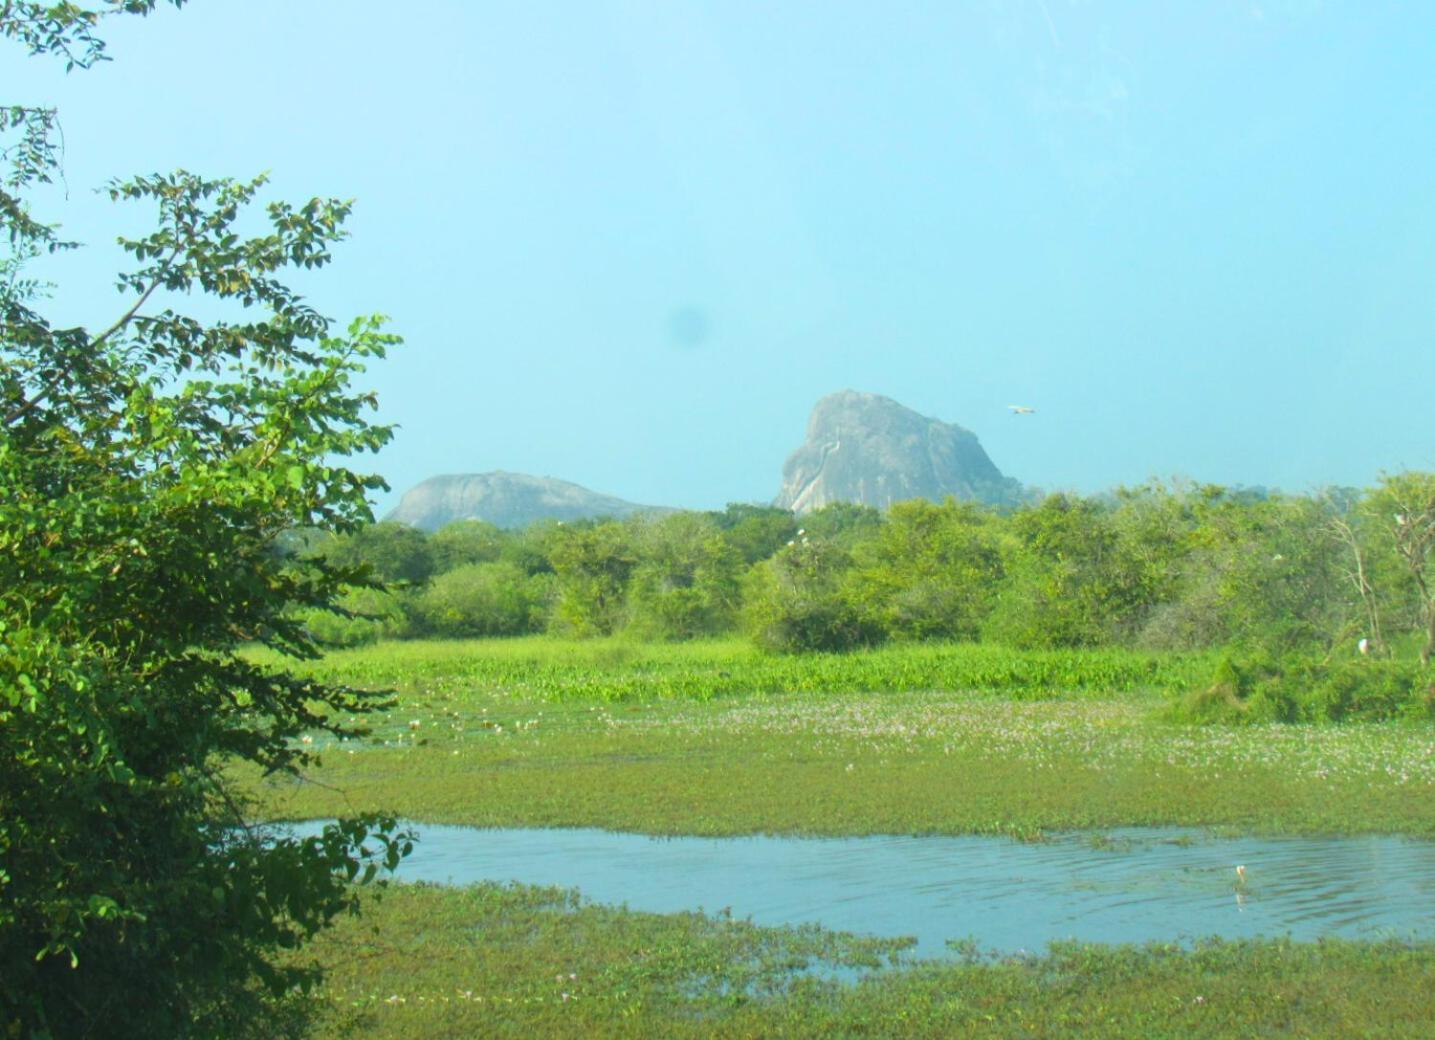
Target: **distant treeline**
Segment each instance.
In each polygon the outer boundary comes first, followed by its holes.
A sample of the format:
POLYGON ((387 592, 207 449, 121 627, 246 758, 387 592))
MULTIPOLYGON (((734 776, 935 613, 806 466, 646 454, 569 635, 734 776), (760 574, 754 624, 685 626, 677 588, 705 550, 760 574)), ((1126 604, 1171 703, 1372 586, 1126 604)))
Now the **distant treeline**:
POLYGON ((1435 574, 1426 575, 1435 552, 1435 474, 1407 473, 1385 478, 1375 488, 1295 496, 1154 483, 1097 498, 1055 493, 1024 509, 998 510, 966 502, 909 500, 884 511, 843 503, 800 517, 756 504, 627 520, 536 524, 516 532, 477 521, 456 522, 433 534, 386 522, 302 550, 344 565, 364 564, 387 588, 354 589, 343 604, 353 616, 313 615, 306 621, 328 643, 351 645, 384 638, 505 636, 539 632, 678 640, 743 632, 776 651, 842 650, 894 640, 979 640, 1016 648, 1118 646, 1185 650, 1232 645, 1276 656, 1344 652, 1428 660, 1435 645, 1435 574))

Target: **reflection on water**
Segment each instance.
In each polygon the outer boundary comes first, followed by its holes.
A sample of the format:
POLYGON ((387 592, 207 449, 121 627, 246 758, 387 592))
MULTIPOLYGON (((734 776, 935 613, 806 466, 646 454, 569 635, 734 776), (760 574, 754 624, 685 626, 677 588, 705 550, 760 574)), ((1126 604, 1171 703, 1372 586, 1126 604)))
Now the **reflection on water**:
POLYGON ((887 936, 916 935, 918 955, 940 955, 948 939, 974 938, 983 949, 1038 951, 1053 938, 1114 942, 1257 936, 1435 939, 1435 845, 1385 837, 1336 838, 1212 839, 1197 831, 1133 829, 1025 843, 981 837, 747 838, 656 838, 586 829, 480 829, 422 824, 420 844, 399 871, 402 879, 460 883, 493 879, 576 888, 591 900, 655 912, 726 908, 759 924, 818 922, 829 928, 887 936))

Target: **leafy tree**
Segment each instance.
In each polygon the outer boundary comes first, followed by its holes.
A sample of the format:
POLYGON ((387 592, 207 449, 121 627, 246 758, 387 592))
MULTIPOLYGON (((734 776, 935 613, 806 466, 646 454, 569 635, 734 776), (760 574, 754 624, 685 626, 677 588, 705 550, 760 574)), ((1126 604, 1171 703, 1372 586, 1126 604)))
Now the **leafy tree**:
POLYGON ((334 609, 310 609, 302 611, 297 615, 314 641, 324 647, 348 647, 368 645, 387 638, 404 638, 414 633, 407 606, 409 598, 405 592, 381 588, 359 586, 346 591, 336 602, 334 609))
POLYGON ((1003 572, 994 514, 972 503, 959 503, 951 498, 939 505, 920 499, 894 504, 872 541, 863 547, 867 564, 861 570, 860 594, 892 635, 903 638, 975 639, 990 608, 1003 572))
POLYGON ((639 634, 662 639, 686 639, 723 632, 734 624, 741 597, 742 559, 707 516, 695 513, 677 513, 642 524, 638 540, 638 563, 634 570, 630 592, 631 625, 639 634))
POLYGON ((811 539, 825 544, 838 543, 848 547, 873 535, 882 523, 882 513, 874 507, 858 503, 842 502, 833 502, 801 518, 799 525, 801 531, 811 539))
POLYGON ((1263 494, 1206 486, 1179 493, 1145 493, 1139 498, 1128 498, 1114 516, 1123 554, 1133 563, 1136 594, 1146 602, 1140 640, 1149 646, 1184 648, 1236 643, 1277 655, 1329 646, 1346 624, 1349 612, 1337 565, 1338 547, 1329 535, 1330 506, 1324 499, 1263 494))
POLYGON ((494 562, 464 565, 439 575, 414 598, 413 611, 423 633, 449 638, 521 635, 541 631, 546 621, 552 579, 550 575, 528 576, 514 563, 494 562))
POLYGON ((1329 515, 1327 504, 1319 498, 1270 494, 1261 500, 1223 504, 1202 527, 1218 526, 1224 531, 1224 563, 1216 568, 1223 575, 1222 588, 1228 640, 1260 646, 1274 654, 1324 652, 1349 629, 1353 614, 1349 598, 1340 585, 1339 548, 1328 535, 1329 515))
POLYGON ((1107 511, 1094 500, 1061 494, 1046 497, 1038 507, 1018 512, 1011 518, 1004 570, 1011 577, 1003 586, 983 632, 986 637, 1014 647, 1051 647, 1097 645, 1113 640, 1117 625, 1128 616, 1132 604, 1130 575, 1121 568, 1117 536, 1107 511))
POLYGON ((593 524, 570 524, 558 529, 550 543, 550 556, 557 578, 556 621, 578 635, 610 635, 625 624, 629 582, 638 561, 631 527, 616 521, 604 521, 593 524))
POLYGON ((428 536, 421 530, 399 522, 387 521, 362 527, 334 540, 324 550, 329 560, 338 566, 352 570, 365 569, 380 582, 417 584, 426 581, 435 570, 435 560, 428 536))
POLYGON ((768 558, 794 537, 799 525, 790 511, 776 507, 738 503, 729 503, 723 512, 711 514, 726 541, 739 553, 747 565, 768 558))
MULTIPOLYGON (((105 329, 55 328, 37 309, 37 287, 17 275, 25 258, 65 246, 55 229, 32 215, 23 194, 56 173, 54 111, 17 106, 0 116, 7 166, 0 204, 9 275, 0 288, 0 868, 0 1030, 9 1036, 132 1037, 266 1035, 278 1030, 272 997, 313 978, 310 970, 275 959, 357 903, 349 880, 373 876, 364 848, 392 866, 404 850, 392 821, 369 817, 340 824, 311 840, 273 839, 247 827, 224 766, 238 759, 270 772, 293 773, 313 759, 296 738, 307 728, 346 733, 345 714, 375 709, 375 696, 258 667, 237 651, 254 639, 292 657, 313 656, 315 647, 290 608, 322 608, 357 576, 343 568, 278 551, 277 539, 295 528, 350 530, 370 519, 366 496, 382 482, 340 463, 385 443, 390 431, 365 420, 374 397, 350 386, 363 363, 397 342, 371 318, 339 331, 280 280, 284 268, 325 266, 350 208, 344 201, 269 202, 266 231, 249 238, 239 230, 264 181, 212 180, 182 172, 113 182, 110 198, 154 208, 153 231, 121 243, 133 261, 117 280, 127 299, 105 329), (196 313, 181 309, 192 294, 207 297, 196 313)), ((80 68, 104 57, 97 27, 106 14, 150 12, 156 0, 118 0, 97 8, 18 1, 0 5, 0 35, 80 68)))
POLYGON ((561 522, 544 520, 532 523, 521 530, 504 532, 500 547, 499 559, 517 565, 528 575, 553 574, 554 568, 551 558, 551 549, 568 529, 561 522))
POLYGON ((802 537, 750 570, 744 594, 744 616, 757 644, 777 652, 846 651, 881 642, 886 635, 879 621, 864 609, 851 587, 854 572, 851 552, 836 542, 802 537))
POLYGON ((504 532, 493 524, 478 519, 469 519, 448 523, 428 538, 428 548, 434 574, 440 574, 468 564, 495 562, 502 555, 507 539, 504 532))
POLYGON ((1362 505, 1365 522, 1363 526, 1371 551, 1386 558, 1386 578, 1379 583, 1392 593, 1397 605, 1397 625, 1415 635, 1421 664, 1429 665, 1435 654, 1435 569, 1435 474, 1407 472, 1382 478, 1379 486, 1370 493, 1362 505))

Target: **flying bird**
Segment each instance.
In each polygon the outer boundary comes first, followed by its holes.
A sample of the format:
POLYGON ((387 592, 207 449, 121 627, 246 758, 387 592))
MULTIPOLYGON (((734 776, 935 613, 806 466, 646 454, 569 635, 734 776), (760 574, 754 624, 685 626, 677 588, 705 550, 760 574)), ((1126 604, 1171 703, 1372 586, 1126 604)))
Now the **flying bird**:
POLYGON ((1034 414, 1036 410, 1032 407, 1020 405, 1008 405, 1007 407, 1016 415, 1034 414))

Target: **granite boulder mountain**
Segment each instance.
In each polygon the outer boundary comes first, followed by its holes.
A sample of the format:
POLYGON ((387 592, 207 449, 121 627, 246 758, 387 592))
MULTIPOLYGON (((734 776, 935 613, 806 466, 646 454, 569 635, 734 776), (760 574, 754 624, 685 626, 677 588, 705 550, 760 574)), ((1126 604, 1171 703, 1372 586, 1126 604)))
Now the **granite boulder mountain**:
POLYGON ((859 503, 881 508, 906 499, 923 498, 939 502, 948 497, 992 504, 1010 504, 1022 499, 1020 482, 1003 475, 983 450, 976 435, 963 427, 924 416, 889 398, 875 394, 846 390, 820 398, 810 416, 805 441, 788 458, 783 469, 782 486, 774 504, 802 515, 834 502, 859 503))

